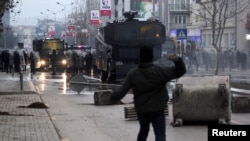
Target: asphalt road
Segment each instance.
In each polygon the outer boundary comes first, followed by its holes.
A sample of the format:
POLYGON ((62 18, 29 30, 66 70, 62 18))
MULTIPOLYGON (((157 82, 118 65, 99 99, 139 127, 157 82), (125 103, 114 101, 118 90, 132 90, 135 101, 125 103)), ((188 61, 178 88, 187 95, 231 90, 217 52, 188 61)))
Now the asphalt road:
MULTIPOLYGON (((139 127, 137 120, 129 120, 124 118, 124 107, 132 106, 131 103, 133 100, 132 95, 129 94, 122 100, 124 104, 114 105, 102 105, 100 106, 94 105, 93 92, 99 89, 95 87, 87 87, 79 94, 68 88, 67 84, 65 84, 66 78, 62 75, 51 76, 50 74, 37 74, 33 81, 36 88, 39 92, 44 103, 49 106, 48 112, 57 131, 60 137, 64 141, 94 140, 109 141, 129 141, 136 140, 136 138, 139 127)), ((172 105, 170 102, 169 107, 169 114, 166 119, 167 127, 167 140, 176 141, 207 141, 207 124, 194 124, 184 125, 180 127, 173 127, 169 124, 172 122, 172 105)), ((232 113, 232 119, 230 123, 231 124, 241 125, 250 124, 250 114, 236 113, 232 113)), ((151 126, 151 128, 148 139, 150 141, 154 141, 154 134, 151 126)))

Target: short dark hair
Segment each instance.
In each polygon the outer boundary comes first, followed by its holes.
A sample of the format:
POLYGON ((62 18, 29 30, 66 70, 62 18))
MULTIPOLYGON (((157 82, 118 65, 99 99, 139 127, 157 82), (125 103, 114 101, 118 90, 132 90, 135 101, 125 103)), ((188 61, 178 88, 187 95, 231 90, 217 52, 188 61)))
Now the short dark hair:
POLYGON ((149 46, 142 46, 140 49, 140 62, 149 62, 153 61, 153 47, 149 46))

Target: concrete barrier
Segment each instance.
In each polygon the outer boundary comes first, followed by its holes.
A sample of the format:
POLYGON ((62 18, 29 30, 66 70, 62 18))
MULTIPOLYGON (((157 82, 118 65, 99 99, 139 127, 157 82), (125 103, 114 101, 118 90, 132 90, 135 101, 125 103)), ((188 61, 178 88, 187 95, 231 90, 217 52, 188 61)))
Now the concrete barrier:
POLYGON ((233 113, 250 113, 250 90, 241 89, 235 88, 231 88, 232 97, 231 108, 233 113))
POLYGON ((249 97, 243 96, 235 96, 237 97, 233 97, 232 100, 231 105, 233 114, 234 113, 250 113, 250 101, 249 97))

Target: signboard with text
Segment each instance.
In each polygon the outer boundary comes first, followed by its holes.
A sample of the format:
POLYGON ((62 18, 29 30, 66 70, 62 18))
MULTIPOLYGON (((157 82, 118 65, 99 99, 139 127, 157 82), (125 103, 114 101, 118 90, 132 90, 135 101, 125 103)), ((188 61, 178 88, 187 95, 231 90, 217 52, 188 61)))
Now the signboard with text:
POLYGON ((54 25, 52 26, 53 25, 49 26, 48 31, 48 36, 54 36, 55 34, 55 26, 54 25))
POLYGON ((99 12, 100 14, 99 10, 91 10, 91 19, 90 24, 100 24, 100 21, 99 14, 100 16, 99 12))
POLYGON ((111 0, 100 0, 100 12, 101 16, 111 16, 111 0))

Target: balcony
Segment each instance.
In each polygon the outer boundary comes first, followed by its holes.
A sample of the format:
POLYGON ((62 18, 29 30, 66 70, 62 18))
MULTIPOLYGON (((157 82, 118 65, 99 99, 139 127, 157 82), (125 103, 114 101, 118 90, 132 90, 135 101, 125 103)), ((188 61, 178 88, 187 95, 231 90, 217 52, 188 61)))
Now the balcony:
POLYGON ((169 12, 172 13, 191 13, 192 12, 191 9, 191 5, 189 4, 169 4, 169 12))
POLYGON ((192 23, 187 23, 183 24, 185 23, 179 24, 172 22, 170 22, 169 24, 170 28, 175 29, 183 28, 187 28, 187 26, 192 26, 192 23))

